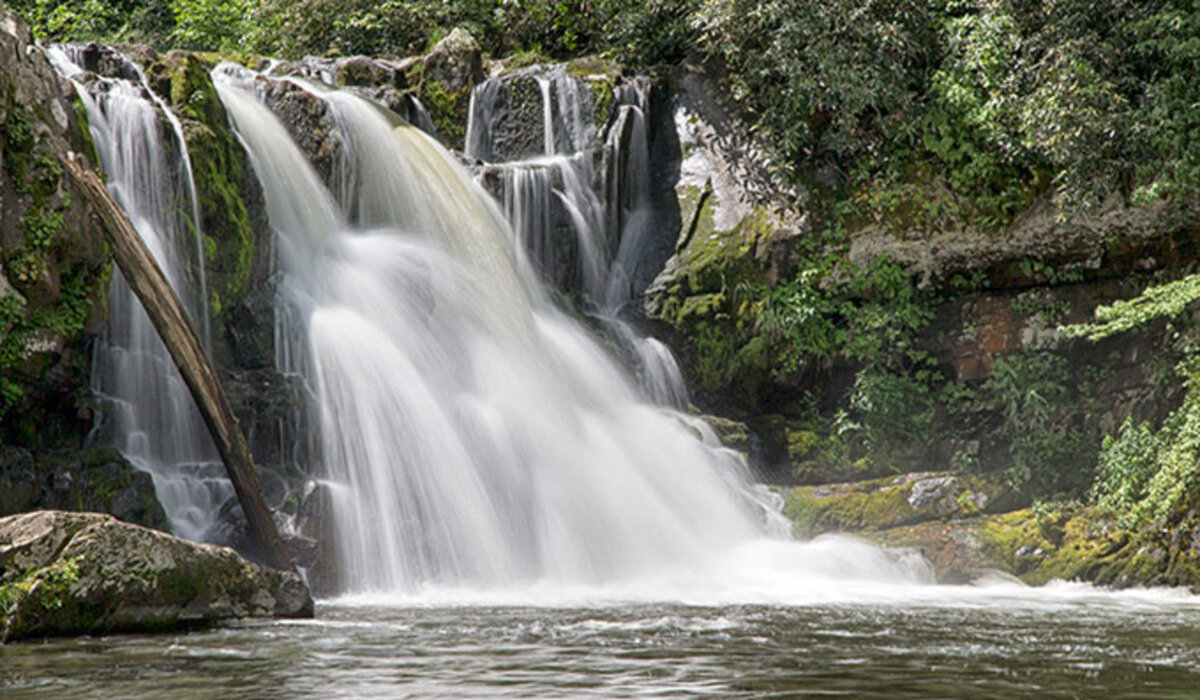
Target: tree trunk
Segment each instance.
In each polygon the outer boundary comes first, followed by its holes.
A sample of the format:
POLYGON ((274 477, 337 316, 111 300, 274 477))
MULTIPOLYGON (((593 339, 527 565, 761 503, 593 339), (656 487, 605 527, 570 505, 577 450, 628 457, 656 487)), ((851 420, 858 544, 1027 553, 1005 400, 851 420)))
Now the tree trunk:
POLYGON ((221 456, 247 520, 251 537, 264 563, 279 569, 291 570, 293 565, 264 500, 247 443, 220 385, 215 372, 185 315, 181 302, 125 213, 111 197, 105 186, 94 172, 84 170, 75 160, 67 159, 62 164, 100 217, 106 238, 112 248, 116 263, 147 312, 196 402, 221 456))

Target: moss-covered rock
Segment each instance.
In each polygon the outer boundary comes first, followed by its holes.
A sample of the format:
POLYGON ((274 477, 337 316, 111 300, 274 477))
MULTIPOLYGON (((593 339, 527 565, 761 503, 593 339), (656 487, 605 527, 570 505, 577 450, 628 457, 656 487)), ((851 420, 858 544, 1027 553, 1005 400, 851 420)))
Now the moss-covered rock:
POLYGON ((795 487, 785 491, 785 514, 793 521, 795 533, 802 536, 812 536, 827 532, 860 532, 879 531, 936 520, 943 521, 983 513, 1005 511, 1017 502, 1017 497, 1004 485, 1003 480, 981 475, 959 475, 948 473, 914 473, 859 482, 795 487))
POLYGON ((107 515, 40 511, 0 519, 0 642, 36 637, 62 635, 165 631, 232 618, 252 616, 306 617, 313 615, 313 602, 302 580, 294 573, 265 569, 244 560, 231 549, 187 542, 153 530, 121 522, 107 515))
MULTIPOLYGON (((1070 504, 1042 504, 1035 508, 971 515, 963 512, 947 519, 936 519, 879 530, 863 530, 862 535, 884 546, 917 549, 933 566, 939 580, 946 582, 966 582, 995 571, 1015 576, 1034 586, 1057 580, 1077 580, 1118 587, 1166 585, 1187 587, 1200 592, 1200 569, 1197 565, 1196 512, 1187 513, 1176 526, 1157 526, 1136 534, 1121 529, 1113 518, 1098 509, 1070 504)), ((791 512, 803 514, 806 506, 815 512, 811 499, 795 501, 791 512)))
POLYGON ((464 147, 471 93, 475 85, 483 80, 482 48, 466 29, 456 28, 433 47, 420 64, 419 81, 415 81, 418 96, 428 113, 444 145, 461 151, 464 147))
POLYGON ((265 279, 269 256, 269 242, 256 237, 246 200, 254 187, 244 152, 230 129, 228 118, 209 76, 213 64, 192 53, 173 51, 156 58, 145 67, 150 84, 172 107, 183 123, 197 193, 210 298, 208 302, 211 313, 220 322, 226 321, 231 311, 246 301, 254 286, 256 277, 265 279))
POLYGON ((58 79, 42 51, 36 47, 26 27, 16 15, 0 7, 0 170, 0 414, 3 418, 0 441, 35 447, 77 440, 87 426, 87 342, 104 317, 111 264, 101 232, 74 184, 65 178, 60 162, 71 155, 92 152, 73 104, 71 87, 58 79))

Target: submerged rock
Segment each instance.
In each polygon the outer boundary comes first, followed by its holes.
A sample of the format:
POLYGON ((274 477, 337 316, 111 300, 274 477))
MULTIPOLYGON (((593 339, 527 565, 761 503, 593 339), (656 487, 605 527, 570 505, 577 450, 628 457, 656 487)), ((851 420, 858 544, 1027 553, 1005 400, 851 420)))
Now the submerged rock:
POLYGON ((241 617, 312 617, 313 600, 298 574, 267 569, 247 562, 231 549, 189 542, 101 514, 40 511, 0 519, 0 642, 34 637, 121 632, 167 631, 241 617))

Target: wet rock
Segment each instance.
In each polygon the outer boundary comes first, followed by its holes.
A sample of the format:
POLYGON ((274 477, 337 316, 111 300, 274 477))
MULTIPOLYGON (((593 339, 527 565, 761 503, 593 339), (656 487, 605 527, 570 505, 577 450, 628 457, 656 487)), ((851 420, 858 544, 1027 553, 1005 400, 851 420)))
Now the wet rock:
MULTIPOLYGON (((954 510, 955 506, 953 499, 958 493, 958 480, 953 476, 942 476, 922 479, 915 481, 912 485, 907 501, 911 507, 918 510, 925 509, 932 509, 943 514, 954 510)), ((985 495, 984 500, 985 505, 987 500, 985 495)))
MULTIPOLYGON (((580 123, 591 126, 597 97, 591 87, 579 77, 566 71, 564 66, 535 65, 506 74, 481 86, 475 100, 475 130, 472 134, 473 142, 467 145, 468 152, 492 164, 525 160, 545 155, 547 142, 544 124, 545 94, 549 94, 552 123, 557 127, 554 151, 559 152, 557 139, 573 118, 563 115, 560 95, 579 95, 577 106, 581 116, 580 123)), ((562 151, 569 153, 575 150, 569 142, 574 138, 562 133, 562 151)))
POLYGON ((942 473, 915 473, 858 482, 796 487, 785 491, 785 512, 792 520, 798 535, 814 535, 826 532, 862 532, 887 530, 898 527, 986 513, 1004 512, 1022 504, 1021 497, 1010 490, 1000 475, 954 475, 942 473))
POLYGON ((307 486, 296 517, 297 528, 301 536, 316 543, 307 572, 309 583, 316 594, 320 596, 337 594, 341 584, 340 575, 334 550, 335 538, 332 497, 330 487, 327 483, 312 481, 307 486))
POLYGON ((718 438, 724 446, 734 450, 748 457, 752 450, 752 440, 750 432, 746 424, 732 419, 713 415, 702 415, 701 418, 711 427, 718 438))
POLYGON ((156 531, 120 522, 108 515, 40 511, 0 519, 0 641, 62 635, 168 631, 240 617, 310 617, 313 613, 313 602, 302 580, 295 573, 270 570, 248 563, 231 549, 187 542, 156 531))
POLYGON ((136 469, 116 449, 100 448, 78 451, 67 450, 37 455, 20 448, 0 447, 0 516, 36 510, 61 510, 106 513, 124 521, 162 530, 169 528, 166 516, 156 496, 153 482, 149 474, 136 469))
POLYGON ((0 265, 0 416, 0 441, 34 448, 55 447, 83 440, 89 421, 87 395, 87 340, 100 328, 107 309, 105 298, 111 267, 100 229, 75 185, 64 177, 60 162, 70 153, 91 154, 90 141, 73 104, 74 94, 69 84, 60 80, 18 16, 0 7, 0 265))

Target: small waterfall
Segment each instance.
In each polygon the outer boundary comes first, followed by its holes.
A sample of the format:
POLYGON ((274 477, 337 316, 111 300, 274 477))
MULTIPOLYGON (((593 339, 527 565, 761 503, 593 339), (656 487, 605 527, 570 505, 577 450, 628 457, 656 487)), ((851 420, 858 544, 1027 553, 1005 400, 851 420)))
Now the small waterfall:
POLYGON ((213 72, 219 93, 262 181, 272 226, 280 237, 281 264, 297 337, 306 338, 310 377, 321 411, 325 477, 333 484, 341 570, 347 588, 359 591, 415 591, 431 585, 501 586, 536 580, 603 583, 669 567, 704 566, 714 552, 758 540, 768 530, 769 508, 748 484, 744 465, 727 451, 699 441, 690 419, 639 400, 639 393, 601 348, 550 303, 514 244, 515 235, 483 191, 426 135, 352 94, 317 90, 341 132, 345 161, 372 171, 372 177, 339 175, 322 184, 279 122, 256 97, 251 74, 228 64, 213 72), (416 211, 406 211, 398 203, 415 203, 416 211))
POLYGON ((483 178, 492 181, 523 251, 544 280, 561 291, 578 290, 585 309, 604 325, 632 364, 646 395, 656 402, 680 408, 687 406, 687 391, 677 364, 664 344, 635 334, 622 319, 625 314, 639 315, 633 307, 647 274, 645 252, 653 234, 648 128, 649 86, 644 79, 620 85, 613 96, 618 109, 603 146, 603 178, 598 188, 593 167, 594 105, 582 80, 560 67, 534 67, 505 78, 487 80, 472 92, 467 143, 468 155, 486 161, 483 178), (497 162, 497 131, 504 135, 506 112, 515 89, 508 84, 518 80, 534 80, 540 99, 543 156, 497 162))
POLYGON ((650 231, 652 204, 649 197, 651 189, 650 158, 647 121, 648 110, 648 88, 642 81, 619 86, 616 97, 617 115, 604 146, 605 197, 610 240, 620 241, 612 264, 604 297, 604 310, 615 316, 634 299, 640 264, 644 264, 647 241, 650 231))
MULTIPOLYGON (((203 539, 221 506, 233 493, 222 472, 215 449, 190 394, 139 301, 119 272, 114 272, 107 329, 96 349, 92 388, 102 401, 102 417, 95 439, 116 446, 135 466, 150 472, 174 533, 192 539, 203 539)), ((62 75, 71 79, 88 112, 90 130, 113 197, 122 206, 191 315, 194 326, 207 339, 208 317, 200 241, 201 233, 193 178, 181 124, 147 85, 140 68, 117 53, 112 56, 119 77, 96 76, 83 71, 85 47, 67 45, 47 47, 47 55, 62 75)))

